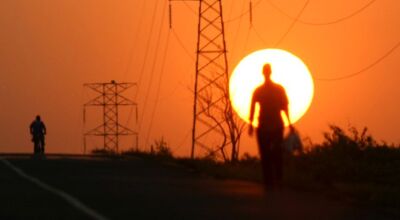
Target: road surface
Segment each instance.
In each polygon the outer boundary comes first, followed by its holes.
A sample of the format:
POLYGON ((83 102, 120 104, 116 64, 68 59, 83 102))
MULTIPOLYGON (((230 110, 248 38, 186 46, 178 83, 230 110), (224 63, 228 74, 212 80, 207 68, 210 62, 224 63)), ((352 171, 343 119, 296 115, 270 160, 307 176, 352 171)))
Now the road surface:
POLYGON ((279 193, 271 193, 265 192, 260 184, 250 182, 233 180, 219 180, 199 174, 181 166, 137 158, 115 159, 48 155, 45 160, 36 160, 27 155, 1 155, 2 163, 0 163, 0 219, 97 219, 56 193, 61 192, 77 201, 83 206, 92 210, 105 219, 395 219, 399 217, 381 211, 355 205, 338 200, 329 199, 321 195, 284 190, 279 193), (19 169, 25 177, 13 169, 19 169), (28 178, 32 178, 40 183, 35 182, 28 178), (53 191, 45 188, 50 187, 53 191))

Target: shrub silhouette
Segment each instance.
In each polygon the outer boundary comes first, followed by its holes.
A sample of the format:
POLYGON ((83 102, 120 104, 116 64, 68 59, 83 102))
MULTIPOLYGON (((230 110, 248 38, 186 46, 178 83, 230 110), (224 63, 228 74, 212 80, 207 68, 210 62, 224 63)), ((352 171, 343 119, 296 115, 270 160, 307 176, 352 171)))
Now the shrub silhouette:
POLYGON ((162 136, 159 140, 155 140, 154 145, 155 146, 151 145, 151 150, 152 154, 154 154, 158 156, 167 157, 173 157, 173 154, 170 148, 167 143, 162 136))
POLYGON ((295 185, 300 183, 317 184, 332 188, 365 202, 371 202, 377 205, 381 205, 395 207, 400 207, 398 200, 400 197, 400 188, 398 184, 400 181, 400 147, 393 145, 389 145, 384 142, 380 143, 373 138, 368 132, 368 128, 363 128, 361 132, 354 127, 351 127, 346 131, 332 124, 329 132, 324 133, 324 141, 320 144, 315 145, 305 153, 297 157, 290 157, 286 159, 287 179, 290 183, 295 185))

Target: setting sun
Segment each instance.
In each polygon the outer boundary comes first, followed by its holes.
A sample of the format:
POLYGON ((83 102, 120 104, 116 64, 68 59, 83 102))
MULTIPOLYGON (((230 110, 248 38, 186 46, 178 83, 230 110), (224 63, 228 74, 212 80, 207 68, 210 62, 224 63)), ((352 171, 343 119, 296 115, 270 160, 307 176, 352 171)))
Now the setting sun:
MULTIPOLYGON (((249 115, 251 98, 255 89, 264 82, 262 71, 263 65, 270 62, 272 69, 272 80, 285 88, 289 101, 289 113, 292 123, 298 121, 305 113, 308 109, 312 101, 314 90, 313 80, 307 66, 296 56, 286 51, 278 49, 265 49, 254 52, 243 58, 233 71, 230 80, 230 97, 233 107, 238 114, 244 121, 249 122, 249 115)), ((256 106, 255 120, 253 123, 254 127, 258 125, 258 107, 256 106)), ((286 126, 288 124, 287 119, 284 118, 286 126)))

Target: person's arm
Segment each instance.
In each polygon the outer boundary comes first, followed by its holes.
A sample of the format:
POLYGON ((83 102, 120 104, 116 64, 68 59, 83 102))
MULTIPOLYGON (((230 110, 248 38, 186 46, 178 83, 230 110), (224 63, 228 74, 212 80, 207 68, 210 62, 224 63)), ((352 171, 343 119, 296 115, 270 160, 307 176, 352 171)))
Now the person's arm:
POLYGON ((33 128, 32 130, 33 124, 32 122, 29 127, 29 131, 32 136, 33 133, 33 128))
POLYGON ((42 121, 43 129, 43 134, 46 135, 47 133, 46 127, 44 123, 42 121))
POLYGON ((253 133, 253 126, 252 124, 254 119, 255 107, 256 103, 255 98, 255 92, 252 97, 250 108, 249 123, 250 121, 249 130, 248 130, 250 137, 253 133))
POLYGON ((284 99, 283 97, 284 102, 283 106, 283 110, 285 114, 289 124, 289 128, 292 130, 295 128, 292 125, 289 113, 289 106, 288 99, 285 91, 284 93, 284 99))
POLYGON ((289 114, 288 103, 284 108, 284 112, 286 116, 290 127, 292 127, 292 125, 289 114))

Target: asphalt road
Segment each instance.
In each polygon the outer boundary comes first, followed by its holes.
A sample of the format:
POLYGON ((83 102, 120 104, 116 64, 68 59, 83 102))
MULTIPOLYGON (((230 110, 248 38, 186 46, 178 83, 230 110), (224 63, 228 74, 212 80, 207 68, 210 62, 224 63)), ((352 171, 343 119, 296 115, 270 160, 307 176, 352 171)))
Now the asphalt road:
MULTIPOLYGON (((43 160, 35 160, 26 155, 3 155, 2 157, 25 173, 41 181, 70 195, 108 219, 396 219, 396 217, 382 211, 364 207, 359 207, 343 201, 329 199, 321 195, 287 190, 280 192, 265 192, 260 184, 242 181, 228 180, 219 180, 199 174, 180 166, 136 158, 114 159, 62 156, 49 156, 43 160)), ((45 190, 23 178, 3 163, 0 163, 0 219, 91 219, 88 215, 53 193, 45 190)))

